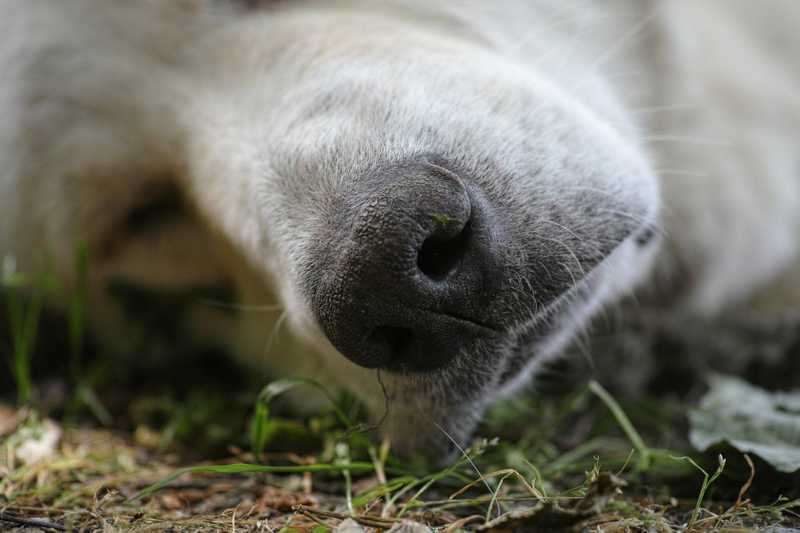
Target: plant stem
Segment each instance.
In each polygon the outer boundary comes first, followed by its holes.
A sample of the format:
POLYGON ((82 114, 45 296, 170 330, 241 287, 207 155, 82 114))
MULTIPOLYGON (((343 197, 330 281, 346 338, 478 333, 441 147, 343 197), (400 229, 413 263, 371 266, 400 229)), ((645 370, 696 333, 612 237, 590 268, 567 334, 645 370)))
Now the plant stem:
POLYGON ((593 380, 588 383, 589 390, 599 398, 607 407, 635 449, 639 454, 639 459, 636 465, 636 469, 640 471, 649 469, 651 462, 651 452, 617 401, 597 382, 593 380))

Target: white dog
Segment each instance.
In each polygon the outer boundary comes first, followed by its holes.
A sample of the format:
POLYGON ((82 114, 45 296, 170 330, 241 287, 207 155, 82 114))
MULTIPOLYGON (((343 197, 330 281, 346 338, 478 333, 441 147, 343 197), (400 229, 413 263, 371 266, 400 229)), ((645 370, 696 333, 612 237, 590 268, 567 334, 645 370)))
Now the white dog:
POLYGON ((458 1, 376 0, 241 2, 218 0, 0 0, 0 251, 24 271, 51 270, 68 286, 75 280, 74 249, 84 242, 90 254, 90 303, 93 330, 113 348, 138 335, 156 335, 134 324, 143 307, 130 304, 130 296, 152 295, 146 314, 158 309, 160 297, 224 288, 234 306, 211 305, 222 297, 188 296, 170 333, 217 342, 277 375, 305 375, 352 390, 380 415, 386 393, 391 402, 385 429, 399 451, 421 450, 439 455, 467 437, 489 401, 524 385, 544 361, 560 353, 597 310, 641 286, 665 312, 710 316, 733 306, 767 305, 772 309, 800 304, 800 33, 800 4, 794 0, 686 0, 593 2, 550 0, 458 1))

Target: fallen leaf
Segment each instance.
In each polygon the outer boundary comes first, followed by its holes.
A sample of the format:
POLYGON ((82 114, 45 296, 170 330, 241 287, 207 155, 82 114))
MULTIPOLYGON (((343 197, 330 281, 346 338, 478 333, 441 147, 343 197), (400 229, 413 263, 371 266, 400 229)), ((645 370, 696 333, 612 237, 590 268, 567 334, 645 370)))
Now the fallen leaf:
POLYGON ((758 455, 779 471, 789 473, 800 470, 800 392, 771 392, 755 387, 738 378, 716 375, 711 378, 709 391, 702 400, 699 407, 690 411, 690 441, 695 448, 704 450, 715 444, 727 443, 740 451, 758 455))

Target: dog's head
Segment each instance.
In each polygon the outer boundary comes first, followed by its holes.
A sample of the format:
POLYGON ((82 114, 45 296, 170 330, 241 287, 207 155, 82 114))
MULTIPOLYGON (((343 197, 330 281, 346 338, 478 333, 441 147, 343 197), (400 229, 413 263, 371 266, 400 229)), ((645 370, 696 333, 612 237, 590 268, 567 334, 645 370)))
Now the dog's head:
POLYGON ((341 363, 336 379, 380 409, 384 399, 367 392, 379 374, 391 401, 387 429, 400 450, 422 449, 438 455, 451 445, 443 432, 463 441, 488 401, 523 382, 544 359, 561 349, 597 307, 633 285, 652 257, 652 227, 657 217, 658 191, 655 178, 635 142, 611 118, 626 120, 600 81, 590 99, 581 99, 551 76, 472 39, 402 19, 333 10, 299 11, 273 16, 261 31, 255 21, 230 39, 256 48, 268 31, 271 48, 254 52, 235 84, 222 80, 225 115, 235 118, 213 135, 236 143, 217 142, 197 159, 229 162, 222 172, 240 175, 226 231, 248 249, 249 258, 267 271, 286 309, 289 327, 313 350, 341 363))

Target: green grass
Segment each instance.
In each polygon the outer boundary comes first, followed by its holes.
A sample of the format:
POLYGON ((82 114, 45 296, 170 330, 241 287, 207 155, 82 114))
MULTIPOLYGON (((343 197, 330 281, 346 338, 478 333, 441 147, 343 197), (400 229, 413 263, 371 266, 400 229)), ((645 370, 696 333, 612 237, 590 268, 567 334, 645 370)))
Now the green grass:
POLYGON ((35 279, 19 274, 11 266, 3 270, 1 287, 5 298, 5 308, 9 329, 10 348, 8 352, 8 362, 17 390, 17 401, 20 406, 30 404, 33 385, 31 370, 31 360, 37 338, 39 323, 47 291, 52 289, 52 280, 45 276, 35 279))
MULTIPOLYGON (((610 488, 619 492, 612 498, 599 487, 602 479, 615 479, 625 471, 634 455, 640 456, 633 464, 631 479, 636 480, 653 474, 656 463, 666 462, 672 475, 686 476, 688 465, 704 474, 691 515, 685 525, 687 531, 696 530, 708 491, 724 470, 726 460, 720 454, 716 471, 710 475, 692 457, 672 455, 673 451, 650 448, 616 399, 596 382, 589 383, 587 390, 602 402, 632 447, 621 464, 613 459, 604 463, 594 452, 607 452, 620 444, 595 437, 539 469, 524 457, 549 453, 545 446, 525 451, 507 442, 503 447, 499 441, 479 440, 451 465, 440 469, 403 467, 399 461, 390 459, 388 445, 380 450, 368 443, 365 461, 353 461, 350 455, 352 439, 363 430, 346 415, 331 393, 313 381, 290 378, 273 382, 262 390, 256 401, 251 428, 251 441, 254 457, 262 457, 268 432, 259 428, 268 427, 270 402, 287 391, 301 386, 318 388, 330 399, 333 413, 343 431, 331 435, 336 442, 330 462, 298 465, 229 464, 181 468, 140 491, 130 501, 138 501, 166 488, 182 476, 199 473, 251 475, 261 473, 341 473, 343 480, 344 514, 310 508, 295 509, 302 514, 317 519, 350 517, 367 526, 386 527, 407 516, 418 518, 421 513, 449 513, 475 509, 480 515, 473 514, 473 523, 487 525, 515 519, 521 506, 528 506, 531 512, 563 514, 567 518, 572 507, 591 498, 604 499, 603 510, 625 520, 671 528, 684 527, 679 523, 654 514, 644 506, 626 501, 619 490, 625 484, 617 480, 610 488), (353 476, 373 475, 378 483, 366 490, 353 494, 353 476), (445 488, 446 497, 425 498, 431 490, 441 494, 445 488), (381 510, 380 516, 363 510, 375 507, 377 501, 381 510), (508 465, 521 460, 522 470, 508 465), (618 469, 613 475, 608 471, 611 466, 618 469), (509 461, 510 453, 519 456, 509 461)), ((767 516, 779 517, 797 503, 780 502, 761 508, 750 506, 744 514, 737 499, 737 505, 722 513, 712 513, 715 525, 767 516)), ((355 445, 356 450, 365 446, 361 438, 355 445)))
POLYGON ((298 387, 309 387, 321 392, 328 400, 334 412, 339 423, 343 425, 348 431, 356 431, 356 426, 339 406, 333 395, 324 387, 313 380, 297 377, 290 377, 274 381, 263 388, 256 399, 253 414, 251 418, 249 435, 251 449, 256 458, 261 458, 269 437, 280 430, 280 426, 274 424, 269 415, 271 402, 283 394, 298 387))
MULTIPOLYGON (((304 456, 271 452, 269 438, 258 444, 264 448, 257 456, 254 449, 237 452, 234 461, 219 460, 197 465, 170 467, 177 449, 141 451, 142 444, 121 441, 115 448, 78 453, 72 443, 47 462, 37 466, 13 465, 0 483, 0 505, 20 516, 60 519, 79 516, 81 525, 98 524, 99 517, 113 524, 134 521, 148 527, 222 528, 229 525, 230 515, 182 509, 179 516, 171 506, 184 494, 205 493, 201 500, 212 500, 220 490, 252 502, 246 491, 259 491, 261 487, 281 487, 279 499, 298 493, 297 480, 306 478, 318 503, 296 503, 285 509, 276 524, 290 527, 320 522, 330 528, 348 516, 367 526, 387 528, 405 518, 442 526, 463 523, 463 527, 495 524, 558 523, 566 528, 604 519, 606 525, 637 524, 665 531, 704 531, 712 527, 786 523, 797 509, 798 501, 778 500, 768 505, 754 505, 739 498, 736 504, 708 497, 712 488, 722 481, 723 463, 709 476, 704 456, 663 458, 673 468, 666 476, 661 454, 646 445, 646 438, 616 399, 614 413, 601 411, 597 416, 631 427, 591 437, 578 447, 566 451, 547 438, 540 440, 524 434, 518 441, 478 439, 451 465, 438 468, 394 458, 387 443, 375 444, 364 433, 369 427, 347 415, 347 406, 336 400, 327 413, 298 422, 321 429, 324 439, 315 452, 304 456), (628 441, 631 428, 638 434, 642 446, 651 451, 652 463, 635 468, 637 451, 628 441), (695 485, 690 499, 670 492, 676 479, 695 485), (97 490, 108 492, 105 507, 97 509, 97 490), (703 481, 696 482, 696 468, 703 474, 703 481)), ((265 403, 272 414, 272 401, 294 386, 319 386, 302 380, 280 380, 258 397, 252 410, 265 403)), ((559 406, 543 409, 541 423, 559 427, 559 417, 576 414, 559 406)), ((89 442, 78 427, 67 430, 66 443, 89 442)), ((589 408, 609 407, 592 392, 584 398, 589 408)), ((25 439, 23 427, 35 427, 38 419, 33 415, 14 433, 25 439)), ((515 410, 520 406, 499 404, 491 415, 502 419, 504 409, 515 410)), ((269 425, 277 420, 267 414, 263 423, 269 425)), ((733 481, 744 488, 747 478, 733 481)), ((255 524, 242 517, 241 525, 255 524)), ((13 447, 14 434, 5 443, 13 447)))
MULTIPOLYGON (((764 493, 755 504, 744 497, 756 477, 754 466, 742 473, 730 468, 736 452, 727 450, 726 457, 691 453, 683 435, 670 435, 684 446, 662 446, 663 427, 680 427, 673 417, 683 412, 682 406, 646 410, 646 398, 627 404, 594 381, 573 396, 552 400, 525 396, 492 406, 476 440, 451 464, 442 467, 394 457, 390 441, 375 442, 375 431, 355 402, 305 378, 283 378, 258 389, 237 378, 223 390, 219 383, 196 383, 190 391, 131 392, 139 383, 125 382, 127 368, 114 375, 87 355, 85 333, 88 264, 85 249, 76 252, 77 279, 66 318, 67 398, 59 419, 65 430, 62 446, 42 462, 27 466, 15 456, 21 444, 44 433, 44 406, 38 405, 32 359, 41 334, 40 319, 47 292, 59 290, 47 277, 32 279, 7 268, 2 279, 9 340, 6 354, 15 386, 17 410, 0 410, 0 427, 11 416, 10 430, 0 436, 0 527, 17 520, 40 519, 62 524, 126 529, 229 530, 232 518, 244 527, 256 528, 265 515, 275 522, 274 530, 327 531, 347 517, 365 526, 386 529, 404 518, 454 530, 484 526, 511 529, 546 524, 553 530, 572 528, 669 531, 700 531, 780 524, 800 525, 800 501, 764 493), (314 416, 294 416, 281 402, 283 395, 300 387, 315 390, 328 399, 328 407, 314 416), (109 409, 98 400, 123 390, 124 406, 109 409), (231 497, 215 507, 210 504, 225 495, 231 497), (244 503, 260 512, 243 513, 244 503), (568 438, 582 427, 579 440, 568 438), (96 429, 98 422, 115 430, 96 429)), ((178 368, 179 375, 188 376, 186 368, 178 368)), ((151 375, 168 373, 161 367, 151 375)))
POLYGON ((630 421, 628 417, 615 399, 596 381, 590 381, 587 388, 600 399, 606 406, 612 414, 619 426, 624 432, 626 436, 630 441, 634 452, 638 453, 638 459, 636 465, 637 471, 646 471, 650 466, 652 462, 652 452, 645 444, 638 432, 630 421))
POLYGON ((718 465, 716 471, 711 475, 694 461, 691 457, 686 456, 674 458, 677 460, 686 461, 698 470, 703 474, 703 481, 700 488, 695 506, 690 519, 688 523, 688 527, 692 527, 697 522, 702 506, 703 501, 710 486, 717 480, 724 470, 726 461, 722 455, 718 455, 718 465))

